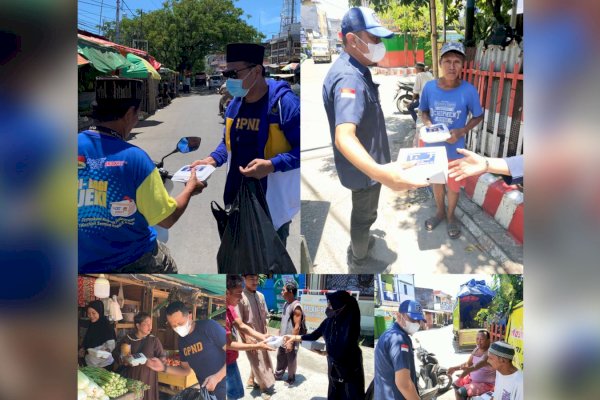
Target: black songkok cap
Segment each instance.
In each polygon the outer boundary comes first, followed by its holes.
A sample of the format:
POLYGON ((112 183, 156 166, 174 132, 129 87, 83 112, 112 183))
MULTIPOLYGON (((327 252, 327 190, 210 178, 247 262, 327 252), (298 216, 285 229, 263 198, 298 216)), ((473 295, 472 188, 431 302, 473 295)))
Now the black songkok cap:
POLYGON ((264 46, 252 43, 233 43, 227 45, 226 50, 226 62, 238 62, 240 61, 258 65, 262 65, 263 63, 265 49, 264 46))
POLYGON ((96 79, 96 102, 122 102, 141 100, 143 97, 143 86, 141 80, 112 77, 100 77, 96 79))

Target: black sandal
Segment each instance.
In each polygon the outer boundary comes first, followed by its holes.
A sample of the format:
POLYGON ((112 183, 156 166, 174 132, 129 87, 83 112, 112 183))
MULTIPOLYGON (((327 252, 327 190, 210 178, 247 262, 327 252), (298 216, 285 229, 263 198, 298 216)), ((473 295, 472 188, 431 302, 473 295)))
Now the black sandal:
POLYGON ((425 226, 426 230, 430 232, 434 230, 445 217, 438 217, 437 215, 427 219, 425 222, 425 226))

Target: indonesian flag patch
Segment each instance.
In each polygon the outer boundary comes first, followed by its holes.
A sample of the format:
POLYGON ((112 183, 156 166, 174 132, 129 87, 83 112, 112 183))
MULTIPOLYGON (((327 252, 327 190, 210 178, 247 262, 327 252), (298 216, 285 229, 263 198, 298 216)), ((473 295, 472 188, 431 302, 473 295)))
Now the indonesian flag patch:
POLYGON ((409 346, 406 344, 402 344, 401 347, 401 351, 409 352, 409 346))
POLYGON ((356 93, 355 89, 347 88, 342 88, 341 91, 341 98, 346 98, 355 99, 356 95, 356 93))

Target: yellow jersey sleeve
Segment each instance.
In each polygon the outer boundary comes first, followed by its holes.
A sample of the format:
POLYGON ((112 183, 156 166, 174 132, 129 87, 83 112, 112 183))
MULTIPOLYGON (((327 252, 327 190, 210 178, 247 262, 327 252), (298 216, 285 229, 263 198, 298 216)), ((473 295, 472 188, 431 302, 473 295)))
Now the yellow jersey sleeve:
POLYGON ((174 212, 177 206, 176 200, 167 193, 159 173, 156 167, 138 187, 136 191, 136 197, 137 207, 139 211, 145 218, 150 226, 156 225, 174 212))

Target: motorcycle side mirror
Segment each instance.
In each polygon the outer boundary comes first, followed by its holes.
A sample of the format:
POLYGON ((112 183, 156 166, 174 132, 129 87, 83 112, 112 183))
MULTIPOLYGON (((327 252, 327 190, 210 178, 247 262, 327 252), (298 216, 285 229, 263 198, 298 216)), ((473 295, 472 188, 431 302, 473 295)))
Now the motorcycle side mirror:
POLYGON ((191 136, 189 137, 185 137, 181 138, 177 145, 177 150, 182 153, 187 153, 192 152, 198 149, 200 145, 201 141, 201 138, 196 136, 191 136))
POLYGON ((164 163, 164 159, 173 154, 178 152, 183 153, 188 153, 196 150, 199 148, 201 141, 200 137, 191 136, 189 137, 185 137, 181 138, 177 145, 175 149, 168 154, 164 156, 161 160, 156 166, 161 169, 164 163))

